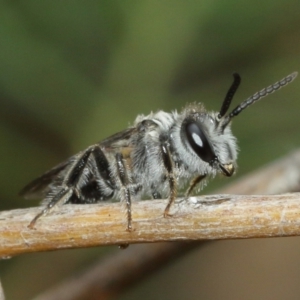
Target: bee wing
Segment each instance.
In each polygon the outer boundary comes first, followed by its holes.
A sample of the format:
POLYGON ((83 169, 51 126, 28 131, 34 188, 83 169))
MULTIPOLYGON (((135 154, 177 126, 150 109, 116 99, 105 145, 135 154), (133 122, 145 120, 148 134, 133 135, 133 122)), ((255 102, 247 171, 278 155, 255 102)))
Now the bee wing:
POLYGON ((71 162, 73 160, 69 159, 68 159, 53 168, 28 184, 20 191, 19 195, 27 199, 32 199, 43 198, 47 192, 49 184, 51 184, 63 170, 65 170, 71 162))
POLYGON ((117 133, 111 136, 104 140, 99 143, 101 147, 103 147, 109 151, 110 149, 121 148, 122 148, 130 146, 130 140, 131 138, 137 131, 135 127, 132 127, 117 133))
MULTIPOLYGON (((23 197, 29 199, 44 198, 47 193, 49 189, 49 185, 53 183, 58 177, 62 173, 74 162, 74 155, 72 157, 58 165, 53 168, 44 174, 34 180, 24 187, 19 194, 23 197)), ((130 137, 137 130, 133 127, 120 132, 113 135, 99 143, 100 147, 105 149, 105 151, 110 152, 116 152, 129 147, 130 141, 130 137)), ((92 181, 86 183, 87 187, 90 183, 92 186, 93 177, 90 177, 88 181, 92 181)))

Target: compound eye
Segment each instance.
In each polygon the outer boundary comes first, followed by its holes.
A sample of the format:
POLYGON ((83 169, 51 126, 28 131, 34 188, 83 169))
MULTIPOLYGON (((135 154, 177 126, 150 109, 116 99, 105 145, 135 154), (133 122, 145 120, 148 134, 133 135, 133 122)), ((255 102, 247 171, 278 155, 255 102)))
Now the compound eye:
POLYGON ((186 135, 189 143, 192 148, 199 157, 204 161, 208 163, 212 161, 216 158, 216 156, 213 150, 204 133, 197 123, 193 122, 189 122, 191 123, 186 124, 185 129, 186 135))

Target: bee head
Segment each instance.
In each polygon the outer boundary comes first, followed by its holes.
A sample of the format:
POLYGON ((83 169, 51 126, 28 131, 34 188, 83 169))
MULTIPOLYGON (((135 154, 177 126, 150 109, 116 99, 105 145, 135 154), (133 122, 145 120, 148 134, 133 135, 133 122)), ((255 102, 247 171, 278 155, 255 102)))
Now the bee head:
POLYGON ((234 80, 227 93, 221 107, 219 113, 212 113, 206 112, 203 108, 197 109, 187 109, 187 113, 181 125, 181 139, 185 145, 186 150, 200 158, 203 163, 212 168, 205 168, 203 164, 196 168, 200 171, 204 169, 206 173, 211 173, 218 172, 222 173, 226 176, 232 176, 235 170, 237 155, 237 149, 236 138, 231 134, 230 124, 231 120, 249 106, 264 97, 270 94, 291 82, 296 78, 298 72, 294 72, 276 83, 256 93, 244 101, 228 114, 226 115, 234 95, 240 85, 241 79, 240 75, 236 73, 233 74, 234 80))
POLYGON ((185 145, 185 149, 193 156, 197 156, 202 161, 195 160, 191 162, 196 169, 205 173, 214 173, 219 172, 229 177, 233 175, 235 168, 235 163, 237 156, 237 149, 236 140, 232 133, 229 125, 223 132, 219 131, 216 113, 201 112, 188 115, 181 124, 181 139, 185 145), (197 168, 198 163, 199 163, 199 167, 197 168))

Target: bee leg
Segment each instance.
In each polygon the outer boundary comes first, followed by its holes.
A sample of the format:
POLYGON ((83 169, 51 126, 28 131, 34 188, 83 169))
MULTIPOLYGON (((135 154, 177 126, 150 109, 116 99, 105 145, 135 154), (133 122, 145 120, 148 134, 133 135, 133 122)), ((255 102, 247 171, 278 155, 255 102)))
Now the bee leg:
POLYGON ((36 222, 39 218, 51 212, 52 209, 57 205, 61 203, 62 204, 66 203, 72 195, 74 190, 67 187, 65 188, 63 188, 48 204, 40 213, 35 216, 28 226, 28 228, 33 229, 36 222))
POLYGON ((111 173, 108 160, 107 159, 105 155, 101 149, 99 145, 96 145, 93 150, 92 154, 95 164, 95 176, 96 176, 98 180, 103 181, 104 185, 112 192, 114 191, 115 187, 115 183, 113 179, 110 174, 111 173))
POLYGON ((130 184, 125 163, 124 163, 122 154, 117 152, 116 156, 117 168, 118 173, 121 183, 122 187, 121 188, 123 191, 122 200, 125 201, 127 210, 127 229, 128 231, 132 231, 132 225, 131 204, 131 195, 129 185, 130 184))
POLYGON ((185 195, 185 200, 187 200, 190 196, 193 190, 196 186, 198 184, 203 180, 205 179, 207 175, 205 173, 204 175, 200 175, 194 178, 190 183, 189 187, 186 192, 185 195))
POLYGON ((166 143, 162 143, 161 146, 161 151, 164 165, 166 169, 167 173, 167 177, 169 182, 170 192, 167 206, 166 207, 164 213, 164 217, 166 217, 170 216, 169 211, 171 206, 174 202, 176 198, 177 194, 177 186, 176 179, 174 174, 172 158, 171 159, 170 151, 166 143))
POLYGON ((54 196, 43 210, 37 215, 35 217, 30 223, 28 227, 32 229, 39 218, 51 212, 54 207, 58 205, 62 205, 66 203, 71 198, 74 193, 78 197, 80 197, 80 194, 76 186, 82 177, 84 169, 87 163, 91 153, 95 149, 92 147, 90 147, 79 156, 74 161, 67 173, 61 185, 60 191, 54 196))

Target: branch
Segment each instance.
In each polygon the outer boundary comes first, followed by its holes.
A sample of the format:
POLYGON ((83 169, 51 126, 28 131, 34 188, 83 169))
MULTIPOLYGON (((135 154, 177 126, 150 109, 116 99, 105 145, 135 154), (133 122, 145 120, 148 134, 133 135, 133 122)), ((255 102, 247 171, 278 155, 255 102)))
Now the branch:
POLYGON ((300 235, 300 193, 293 194, 266 196, 248 196, 222 195, 199 197, 193 197, 188 201, 174 204, 173 217, 167 218, 162 217, 166 201, 162 200, 137 202, 132 205, 134 230, 130 232, 126 231, 126 220, 124 213, 123 206, 118 203, 95 205, 65 205, 55 214, 44 217, 37 223, 35 231, 26 227, 30 221, 38 212, 37 208, 10 211, 0 213, 0 256, 10 256, 26 252, 45 251, 66 248, 73 248, 97 246, 168 241, 189 241, 193 240, 265 237, 300 235))

